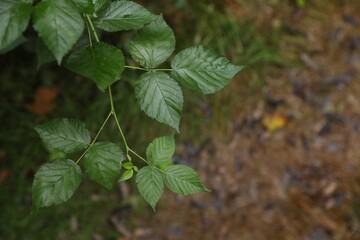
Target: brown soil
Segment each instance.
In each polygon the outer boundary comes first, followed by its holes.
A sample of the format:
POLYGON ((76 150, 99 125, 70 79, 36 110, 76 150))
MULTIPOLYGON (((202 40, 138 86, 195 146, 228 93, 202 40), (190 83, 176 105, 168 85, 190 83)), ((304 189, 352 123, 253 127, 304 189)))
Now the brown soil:
MULTIPOLYGON (((227 128, 219 130, 198 149, 190 149, 189 145, 183 145, 179 151, 178 159, 196 168, 202 179, 212 192, 183 197, 167 192, 160 202, 157 211, 150 219, 133 230, 126 239, 241 240, 285 239, 290 240, 304 239, 313 240, 342 239, 360 239, 360 188, 359 184, 360 168, 360 1, 315 1, 314 5, 309 5, 304 9, 286 10, 287 15, 281 16, 270 6, 265 6, 270 13, 268 17, 262 15, 254 18, 261 24, 268 21, 290 19, 289 31, 301 33, 295 37, 289 33, 280 38, 280 50, 285 57, 298 59, 302 66, 290 68, 271 67, 267 69, 264 86, 246 99, 234 105, 232 118, 228 120, 227 128), (263 119, 280 120, 280 125, 271 128, 263 119)), ((240 75, 226 91, 234 95, 241 95, 252 80, 246 74, 240 75)), ((241 5, 237 5, 237 10, 241 12, 241 5)))

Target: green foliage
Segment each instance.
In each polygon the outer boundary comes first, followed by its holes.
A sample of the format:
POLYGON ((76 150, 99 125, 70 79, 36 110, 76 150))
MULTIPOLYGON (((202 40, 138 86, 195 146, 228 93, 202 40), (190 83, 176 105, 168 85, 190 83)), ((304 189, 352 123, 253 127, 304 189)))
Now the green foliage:
POLYGON ((121 150, 118 146, 113 143, 109 142, 98 142, 93 145, 86 154, 84 158, 84 166, 87 174, 89 175, 90 179, 96 182, 109 189, 113 186, 113 184, 119 176, 121 166, 121 162, 124 160, 124 156, 121 150))
POLYGON ((46 163, 40 167, 35 176, 33 184, 32 193, 32 199, 35 207, 37 208, 55 205, 67 201, 74 193, 81 183, 82 175, 80 167, 73 161, 68 159, 58 159, 48 163, 46 163))
MULTIPOLYGON (((185 87, 207 94, 216 92, 226 86, 243 67, 233 65, 210 49, 200 46, 188 48, 175 55, 169 69, 156 68, 165 62, 174 52, 176 43, 174 33, 161 16, 156 16, 137 3, 125 0, 116 1, 104 0, 43 0, 36 1, 32 20, 34 28, 39 36, 36 47, 38 58, 38 67, 42 64, 56 59, 59 66, 64 58, 66 68, 93 81, 100 90, 108 92, 110 105, 108 114, 98 131, 92 139, 84 123, 73 119, 57 119, 35 127, 35 130, 49 149, 59 151, 61 158, 44 164, 36 173, 33 185, 33 203, 36 208, 51 206, 67 201, 74 193, 80 184, 82 176, 80 164, 82 159, 85 172, 91 180, 106 188, 110 189, 117 180, 124 181, 131 179, 135 174, 135 181, 139 192, 154 210, 166 186, 173 192, 185 195, 209 191, 201 182, 196 172, 188 166, 174 165, 172 160, 175 150, 174 136, 166 136, 157 138, 148 145, 146 152, 146 158, 142 157, 128 145, 115 109, 111 86, 120 80, 125 68, 144 71, 134 86, 134 93, 142 110, 150 117, 173 128, 178 132, 183 106, 183 95, 179 83, 185 87), (101 30, 111 32, 127 30, 137 30, 129 44, 130 55, 141 66, 127 66, 121 49, 101 41, 97 32, 101 30), (97 142, 102 131, 111 118, 114 121, 122 140, 124 147, 123 151, 113 142, 97 142), (86 26, 89 42, 85 47, 77 44, 86 26), (139 169, 136 160, 140 160, 147 165, 139 169), (79 154, 76 161, 67 159, 66 154, 71 154, 71 158, 79 154)), ((0 20, 4 23, 0 27, 0 51, 5 51, 12 45, 17 44, 29 21, 33 6, 29 2, 5 0, 0 3, 0 20)))
POLYGON ((149 116, 156 119, 159 123, 164 123, 174 128, 179 131, 180 116, 183 106, 183 98, 181 89, 177 82, 171 78, 166 74, 162 72, 151 71, 141 75, 140 80, 137 84, 135 88, 135 94, 138 100, 140 106, 143 111, 149 116))
POLYGON ((200 192, 205 192, 210 190, 204 187, 200 180, 199 176, 197 174, 192 168, 182 165, 173 165, 168 167, 165 171, 164 176, 165 183, 168 188, 172 191, 179 194, 186 195, 192 194, 200 192))
POLYGON ((117 48, 111 45, 104 43, 96 43, 95 45, 81 48, 73 52, 69 57, 65 66, 72 71, 79 74, 84 76, 94 81, 101 90, 103 91, 108 87, 115 82, 120 79, 121 74, 124 68, 124 57, 121 51, 117 48))
POLYGON ((111 3, 109 7, 99 18, 95 23, 97 27, 106 31, 111 32, 126 30, 136 30, 141 28, 156 17, 152 14, 146 9, 140 5, 131 1, 123 0, 120 1, 115 1, 111 3))
POLYGON ((21 1, 13 0, 2 0, 0 3, 0 49, 4 49, 21 37, 23 32, 27 27, 32 11, 32 5, 21 1))
POLYGON ((174 70, 172 73, 173 78, 178 81, 186 87, 207 94, 213 93, 221 89, 229 83, 230 81, 243 67, 237 66, 230 64, 228 60, 220 56, 213 51, 202 46, 196 46, 184 50, 177 54, 171 62, 171 65, 174 70))
POLYGON ((63 57, 74 45, 83 33, 84 27, 84 23, 80 13, 66 0, 44 0, 36 5, 33 20, 35 29, 46 45, 53 54, 57 60, 58 64, 60 64, 63 57))
POLYGON ((142 66, 148 69, 156 67, 165 61, 173 52, 175 48, 175 43, 176 43, 173 31, 166 23, 163 18, 160 16, 155 20, 137 32, 130 43, 130 52, 134 60, 138 61, 142 66))
POLYGON ((44 142, 52 149, 59 150, 67 153, 71 153, 85 148, 90 144, 90 134, 83 123, 77 120, 73 119, 58 119, 35 127, 35 129, 44 142))

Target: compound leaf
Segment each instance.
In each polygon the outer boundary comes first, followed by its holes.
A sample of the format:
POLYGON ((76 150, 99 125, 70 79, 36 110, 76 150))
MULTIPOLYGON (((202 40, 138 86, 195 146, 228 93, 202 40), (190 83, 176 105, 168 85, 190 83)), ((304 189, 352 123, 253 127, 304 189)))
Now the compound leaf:
POLYGON ((197 173, 191 168, 187 166, 181 165, 173 165, 168 167, 165 171, 164 175, 165 185, 172 191, 179 194, 186 195, 193 194, 199 192, 205 192, 209 190, 203 186, 197 173))
POLYGON ((145 201, 149 203, 153 209, 154 211, 155 209, 156 203, 157 203, 163 193, 164 184, 161 172, 159 170, 152 166, 144 166, 146 167, 141 168, 137 174, 136 177, 136 183, 139 193, 144 197, 145 201))
POLYGON ((36 173, 35 176, 32 188, 32 198, 34 206, 37 208, 45 207, 59 204, 64 202, 68 200, 74 193, 79 186, 81 182, 82 177, 82 173, 80 168, 75 162, 71 160, 58 159, 51 162, 43 164, 36 173))
POLYGON ((145 8, 138 4, 134 2, 125 0, 117 1, 112 2, 108 8, 99 18, 96 22, 97 27, 106 31, 111 32, 126 30, 136 30, 142 28, 143 26, 156 18, 156 16, 151 13, 145 8))
POLYGON ((0 50, 4 49, 21 37, 29 22, 33 8, 31 3, 26 3, 22 1, 14 0, 2 0, 0 3, 0 50))
POLYGON ((66 119, 57 119, 41 125, 39 125, 34 128, 39 135, 43 142, 53 149, 59 150, 68 153, 70 153, 86 148, 89 144, 91 140, 89 131, 86 128, 85 124, 78 120, 64 118, 66 119))
POLYGON ((172 60, 171 65, 174 71, 172 71, 172 75, 178 82, 191 89, 196 90, 202 93, 207 94, 213 93, 221 89, 228 84, 237 73, 245 67, 230 64, 228 60, 220 56, 213 51, 202 46, 195 46, 179 52, 172 60))
POLYGON ((124 57, 120 49, 108 44, 104 43, 96 43, 95 45, 81 48, 72 53, 67 60, 65 67, 66 67, 72 71, 88 78, 95 82, 99 88, 103 91, 109 86, 113 83, 120 79, 120 77, 124 68, 124 57))
POLYGON ((113 143, 109 142, 99 142, 91 146, 84 158, 84 164, 85 170, 88 175, 90 179, 100 184, 106 188, 111 189, 114 183, 118 178, 121 166, 121 162, 124 160, 124 156, 121 150, 118 146, 113 143))
POLYGON ((161 164, 168 163, 172 158, 175 151, 175 141, 173 136, 165 136, 154 139, 150 144, 149 144, 146 150, 146 152, 147 160, 154 164, 161 164))
POLYGON ((76 11, 70 3, 66 0, 44 0, 36 5, 33 18, 35 29, 43 40, 45 44, 54 55, 57 60, 58 64, 60 64, 63 57, 72 47, 75 44, 82 34, 84 29, 84 23, 80 13, 76 11))
POLYGON ((137 32, 130 43, 129 50, 133 59, 139 62, 143 67, 150 68, 154 68, 165 61, 173 52, 175 48, 175 37, 173 32, 171 28, 167 25, 162 16, 158 16, 156 19, 137 32))
POLYGON ((174 128, 179 132, 180 115, 183 105, 183 98, 181 89, 177 82, 171 78, 166 74, 162 72, 151 71, 141 75, 139 82, 135 85, 135 95, 139 103, 142 110, 149 116, 156 119, 159 123, 164 123, 174 128))

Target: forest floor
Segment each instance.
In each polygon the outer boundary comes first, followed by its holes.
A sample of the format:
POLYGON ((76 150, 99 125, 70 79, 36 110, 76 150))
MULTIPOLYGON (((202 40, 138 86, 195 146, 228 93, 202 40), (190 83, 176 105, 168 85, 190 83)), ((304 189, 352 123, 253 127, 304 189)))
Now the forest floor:
MULTIPOLYGON (((120 239, 149 239, 230 240, 301 239, 316 240, 339 239, 360 239, 360 50, 360 3, 355 1, 345 1, 339 4, 316 0, 316 4, 286 12, 288 14, 280 17, 270 5, 262 5, 255 11, 265 13, 254 17, 258 24, 269 22, 276 25, 287 19, 288 32, 279 36, 279 50, 283 56, 299 60, 300 65, 285 68, 280 66, 267 67, 262 86, 244 97, 244 89, 248 88, 254 80, 247 72, 238 76, 227 89, 225 94, 243 97, 233 98, 229 117, 224 127, 209 130, 206 140, 200 143, 183 143, 177 150, 176 161, 190 165, 198 171, 205 184, 212 192, 183 197, 167 192, 160 202, 157 211, 146 218, 134 218, 132 227, 127 228, 127 222, 120 211, 111 217, 114 225, 125 237, 120 239)), ((228 1, 230 11, 241 19, 243 6, 235 1, 228 1)))

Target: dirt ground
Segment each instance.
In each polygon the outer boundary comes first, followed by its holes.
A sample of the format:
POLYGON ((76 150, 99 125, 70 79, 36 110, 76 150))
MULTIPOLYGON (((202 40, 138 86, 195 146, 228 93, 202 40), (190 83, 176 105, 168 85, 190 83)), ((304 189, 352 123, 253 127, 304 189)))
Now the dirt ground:
MULTIPOLYGON (((185 143, 179 147, 176 161, 190 165, 197 169, 202 179, 212 192, 183 197, 167 192, 160 202, 158 209, 145 223, 140 218, 134 229, 120 230, 128 236, 122 239, 217 240, 253 240, 278 239, 295 240, 360 239, 360 17, 359 13, 360 5, 359 1, 345 1, 341 4, 324 1, 316 1, 321 3, 315 6, 290 12, 292 21, 289 33, 280 39, 280 51, 299 60, 302 65, 290 68, 274 67, 267 69, 268 74, 264 80, 264 86, 237 104, 232 110, 232 118, 227 119, 227 128, 215 133, 197 148, 185 143), (292 37, 294 32, 298 33, 297 37, 292 37)), ((243 88, 250 84, 251 78, 245 73, 238 76, 227 90, 229 94, 240 94, 243 88)), ((259 22, 290 17, 279 16, 268 6, 268 16, 259 17, 259 22)), ((234 11, 241 11, 242 5, 238 4, 234 11)))

